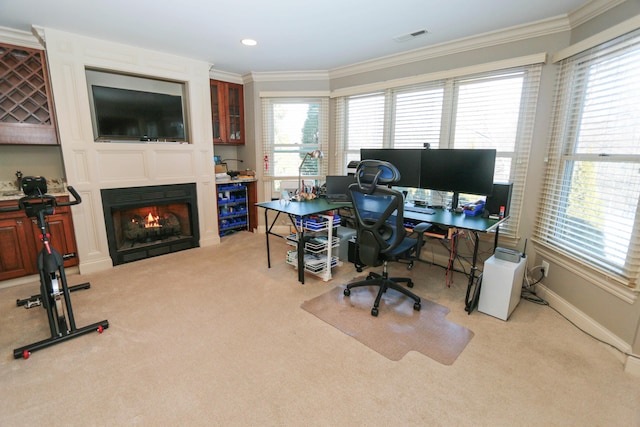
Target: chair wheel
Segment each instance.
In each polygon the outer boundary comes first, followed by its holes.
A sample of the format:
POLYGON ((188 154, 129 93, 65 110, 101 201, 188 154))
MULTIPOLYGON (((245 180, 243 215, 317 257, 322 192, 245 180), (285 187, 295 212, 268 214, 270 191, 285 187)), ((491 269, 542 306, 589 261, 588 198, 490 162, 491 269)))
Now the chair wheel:
POLYGON ((414 303, 414 310, 416 311, 420 311, 421 307, 421 304, 419 303, 414 303))
POLYGON ((414 265, 413 261, 412 261, 407 265, 407 269, 409 270, 413 270, 412 269, 414 265))
POLYGON ((407 286, 410 288, 413 288, 414 287, 414 283, 410 280, 407 282, 407 286))
POLYGON ((350 289, 346 288, 345 288, 343 292, 345 296, 350 296, 350 289))
POLYGON ((374 307, 373 309, 372 307, 371 314, 372 316, 377 317, 378 315, 378 309, 374 307))

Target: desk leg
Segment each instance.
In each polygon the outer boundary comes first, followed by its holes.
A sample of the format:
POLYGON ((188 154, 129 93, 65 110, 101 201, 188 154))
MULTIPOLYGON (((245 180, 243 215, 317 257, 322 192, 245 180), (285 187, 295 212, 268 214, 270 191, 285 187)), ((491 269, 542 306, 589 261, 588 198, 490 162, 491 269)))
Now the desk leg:
POLYGON ((297 255, 298 275, 298 279, 301 284, 304 284, 304 252, 305 248, 304 239, 304 227, 302 224, 304 224, 304 217, 301 217, 301 221, 301 225, 298 230, 297 249, 297 255))
POLYGON ((466 293, 465 302, 465 310, 469 315, 474 310, 477 305, 480 289, 480 283, 476 283, 475 289, 473 289, 474 282, 476 282, 477 262, 477 258, 479 242, 479 236, 477 231, 473 231, 474 241, 474 249, 471 268, 468 285, 466 293), (473 294, 471 294, 472 288, 473 290, 473 294))
POLYGON ((271 268, 270 257, 270 256, 269 235, 271 231, 271 227, 269 226, 268 219, 268 214, 267 216, 268 209, 264 209, 264 215, 266 231, 265 235, 266 235, 267 258, 268 264, 268 268, 271 268))

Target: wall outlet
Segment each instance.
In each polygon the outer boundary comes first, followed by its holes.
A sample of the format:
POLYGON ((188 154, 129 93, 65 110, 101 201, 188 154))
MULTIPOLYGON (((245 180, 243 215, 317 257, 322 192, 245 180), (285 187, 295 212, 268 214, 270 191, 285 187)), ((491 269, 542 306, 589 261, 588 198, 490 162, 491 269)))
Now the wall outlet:
POLYGON ((541 265, 544 272, 544 277, 546 277, 548 276, 549 268, 549 264, 548 262, 543 260, 541 265))

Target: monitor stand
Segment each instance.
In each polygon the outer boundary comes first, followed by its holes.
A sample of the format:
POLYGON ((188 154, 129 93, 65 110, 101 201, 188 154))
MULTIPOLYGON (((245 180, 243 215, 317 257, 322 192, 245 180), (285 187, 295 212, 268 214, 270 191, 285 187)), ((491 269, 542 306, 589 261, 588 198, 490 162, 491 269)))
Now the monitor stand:
POLYGON ((451 205, 451 212, 455 212, 457 207, 458 207, 459 201, 459 193, 457 192, 453 192, 452 200, 451 205))

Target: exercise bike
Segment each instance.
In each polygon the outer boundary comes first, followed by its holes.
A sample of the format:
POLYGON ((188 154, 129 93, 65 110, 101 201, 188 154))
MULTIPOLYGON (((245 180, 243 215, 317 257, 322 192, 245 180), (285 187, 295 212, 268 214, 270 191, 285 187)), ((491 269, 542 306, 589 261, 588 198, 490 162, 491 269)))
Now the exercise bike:
POLYGON ((107 319, 81 328, 76 326, 71 303, 70 292, 90 288, 90 283, 68 287, 63 264, 63 256, 51 245, 46 216, 54 214, 56 206, 69 206, 81 203, 81 198, 73 187, 69 186, 68 190, 73 197, 71 201, 58 203, 55 197, 47 194, 47 185, 44 177, 22 177, 21 184, 25 196, 19 199, 17 206, 0 208, 0 212, 11 212, 23 210, 29 218, 34 218, 40 231, 39 237, 42 243, 42 248, 37 259, 37 267, 40 278, 40 294, 17 300, 17 306, 23 306, 29 308, 41 306, 46 310, 51 334, 50 338, 15 349, 13 353, 15 359, 21 358, 28 359, 32 352, 60 343, 87 333, 96 331, 101 334, 109 325, 107 319))

